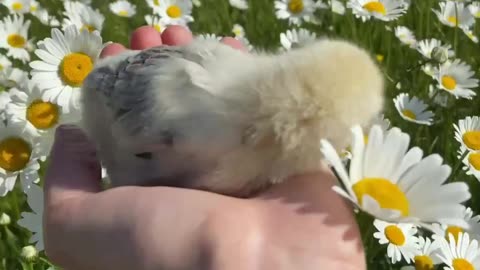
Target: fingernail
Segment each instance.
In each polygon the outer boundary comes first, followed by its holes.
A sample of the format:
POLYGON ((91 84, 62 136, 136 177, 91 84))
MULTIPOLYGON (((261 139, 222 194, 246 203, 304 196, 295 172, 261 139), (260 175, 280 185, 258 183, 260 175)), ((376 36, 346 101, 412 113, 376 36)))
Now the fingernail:
POLYGON ((81 141, 86 139, 86 137, 82 131, 77 126, 73 125, 59 125, 61 126, 57 127, 55 137, 60 140, 66 142, 68 142, 81 141))

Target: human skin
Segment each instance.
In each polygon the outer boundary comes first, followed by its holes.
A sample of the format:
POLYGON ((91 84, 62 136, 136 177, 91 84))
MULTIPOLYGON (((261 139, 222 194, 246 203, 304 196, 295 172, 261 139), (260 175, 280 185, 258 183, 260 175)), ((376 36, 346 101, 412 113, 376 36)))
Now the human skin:
MULTIPOLYGON (((73 126, 61 126, 57 130, 45 181, 44 237, 46 254, 55 263, 68 270, 98 269, 193 270, 269 270, 366 269, 360 234, 350 206, 331 189, 337 180, 328 167, 324 166, 320 171, 298 175, 252 198, 242 199, 196 190, 165 187, 146 187, 124 186, 103 191, 101 187, 101 168, 97 159, 94 146, 79 129, 73 126)), ((159 45, 185 45, 193 39, 191 33, 181 26, 171 26, 160 35, 152 27, 141 27, 131 34, 131 49, 142 49, 159 45)), ((101 56, 106 57, 120 53, 127 48, 119 44, 113 44, 104 49, 101 56)), ((225 38, 222 42, 241 50, 246 50, 239 42, 231 38, 225 38)))

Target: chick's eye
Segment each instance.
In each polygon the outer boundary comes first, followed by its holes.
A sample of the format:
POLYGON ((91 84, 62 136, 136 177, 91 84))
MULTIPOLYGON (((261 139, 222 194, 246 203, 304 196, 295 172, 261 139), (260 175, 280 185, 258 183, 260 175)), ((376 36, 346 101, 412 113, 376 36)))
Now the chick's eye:
POLYGON ((142 159, 151 160, 153 156, 152 152, 143 152, 145 153, 141 153, 135 154, 135 156, 142 159))

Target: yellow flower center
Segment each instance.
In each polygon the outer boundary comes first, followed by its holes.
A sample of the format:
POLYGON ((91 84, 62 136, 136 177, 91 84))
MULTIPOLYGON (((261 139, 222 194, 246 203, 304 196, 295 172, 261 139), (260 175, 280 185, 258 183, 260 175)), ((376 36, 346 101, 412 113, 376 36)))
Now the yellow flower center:
POLYGON ((408 109, 404 109, 403 111, 402 109, 402 113, 404 116, 413 120, 416 120, 416 116, 414 112, 413 111, 408 109))
POLYGON ((476 170, 480 170, 480 153, 470 153, 468 157, 469 164, 475 168, 476 170))
POLYGON ((90 33, 96 30, 98 30, 92 25, 86 24, 82 26, 80 30, 81 31, 86 30, 90 32, 90 33))
POLYGON ((391 243, 398 246, 403 246, 405 242, 405 237, 401 229, 398 227, 394 225, 390 225, 386 227, 384 231, 386 237, 389 241, 391 243))
POLYGON ((166 12, 169 17, 173 18, 177 18, 181 17, 182 13, 182 11, 180 7, 176 5, 172 5, 168 7, 166 12))
POLYGON ((159 32, 163 31, 162 30, 161 26, 159 24, 155 24, 153 27, 159 32))
POLYGON ((26 166, 30 159, 31 153, 31 147, 26 141, 21 138, 17 137, 9 137, 0 142, 0 167, 8 171, 13 172, 21 170, 26 166))
POLYGON ((462 137, 463 141, 468 148, 475 150, 480 150, 480 131, 468 131, 464 133, 462 137))
POLYGON ((454 90, 456 87, 457 83, 454 77, 448 75, 444 75, 441 79, 442 85, 448 90, 454 90))
POLYGON ((374 12, 379 13, 383 15, 386 15, 386 11, 385 7, 381 2, 373 1, 368 3, 364 5, 363 4, 363 8, 370 12, 374 12))
POLYGON ((290 0, 288 4, 288 8, 292 13, 296 14, 301 13, 304 9, 304 5, 303 0, 290 0))
POLYGON ((32 5, 30 7, 30 12, 34 12, 37 11, 38 8, 36 7, 38 6, 32 5))
POLYGON ((27 109, 27 115, 26 117, 29 122, 38 129, 47 129, 51 128, 57 124, 59 116, 59 111, 58 106, 54 104, 49 102, 45 102, 41 100, 34 100, 27 109))
POLYGON ((128 11, 124 10, 122 10, 118 12, 119 17, 120 16, 127 17, 129 15, 128 11))
POLYGON ((415 266, 415 270, 434 270, 434 266, 433 261, 429 256, 423 255, 418 255, 414 257, 415 266))
POLYGON ((60 75, 64 82, 70 86, 77 87, 81 86, 84 80, 93 68, 93 61, 89 56, 82 53, 72 53, 66 56, 65 56, 60 66, 60 75))
POLYGON ((380 54, 378 54, 376 55, 376 59, 379 63, 383 62, 384 58, 384 56, 380 54))
POLYGON ((0 71, 3 71, 4 69, 4 67, 1 63, 0 65, 0 71))
POLYGON ((479 11, 475 13, 474 16, 478 18, 480 18, 480 11, 479 11))
POLYGON ((465 231, 461 228, 457 226, 448 226, 445 232, 445 236, 448 241, 449 238, 449 234, 453 234, 452 235, 457 243, 458 241, 458 237, 460 233, 464 232, 465 231))
POLYGON ((239 28, 235 28, 232 32, 237 36, 241 35, 242 33, 241 29, 239 28))
POLYGON ((367 145, 368 143, 369 138, 368 135, 364 135, 364 144, 367 145))
POLYGON ((12 5, 12 9, 15 11, 21 11, 23 8, 23 4, 19 2, 14 2, 12 5))
POLYGON ((7 37, 7 42, 11 47, 18 48, 24 48, 26 43, 26 39, 22 36, 17 34, 12 34, 7 37))
POLYGON ((154 0, 153 3, 155 6, 159 6, 160 5, 159 0, 154 0))
POLYGON ((399 187, 388 180, 383 178, 365 178, 354 184, 352 188, 359 201, 360 205, 362 204, 363 196, 368 195, 372 198, 379 204, 381 208, 391 209, 400 211, 403 216, 407 216, 409 213, 409 203, 407 198, 403 191, 399 189, 399 187))
POLYGON ((457 24, 458 26, 458 21, 456 16, 449 16, 447 19, 447 21, 451 23, 456 26, 457 24))
POLYGON ((453 259, 452 266, 453 266, 453 270, 475 270, 474 266, 468 261, 466 259, 460 258, 455 258, 457 259, 453 259))

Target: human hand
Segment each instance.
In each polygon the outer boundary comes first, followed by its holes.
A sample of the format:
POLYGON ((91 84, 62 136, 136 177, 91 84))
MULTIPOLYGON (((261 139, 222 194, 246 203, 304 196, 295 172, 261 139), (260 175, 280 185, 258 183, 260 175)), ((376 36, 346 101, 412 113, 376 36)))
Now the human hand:
MULTIPOLYGON (((334 176, 326 166, 322 171, 294 177, 251 199, 239 199, 203 191, 165 187, 120 187, 102 191, 100 185, 100 167, 93 146, 79 129, 71 126, 58 128, 45 183, 46 188, 44 225, 46 252, 52 261, 68 269, 230 269, 287 269, 365 269, 364 256, 359 232, 351 210, 345 202, 330 189, 336 181, 334 176)), ((192 40, 191 33, 177 25, 166 29, 161 36, 151 27, 142 27, 132 34, 131 49, 142 49, 163 44, 170 45, 185 45, 192 40)), ((102 57, 118 54, 127 48, 113 43, 102 52, 102 57)), ((241 43, 230 37, 221 41, 238 49, 244 49, 241 43)))

